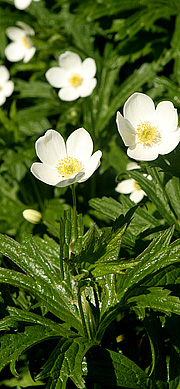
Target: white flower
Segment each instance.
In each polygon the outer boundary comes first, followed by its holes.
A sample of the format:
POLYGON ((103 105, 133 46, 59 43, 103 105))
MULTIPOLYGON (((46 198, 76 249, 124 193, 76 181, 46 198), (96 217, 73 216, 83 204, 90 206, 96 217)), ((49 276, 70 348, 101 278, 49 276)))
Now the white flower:
POLYGON ((9 72, 6 67, 2 65, 1 67, 0 65, 0 106, 4 104, 6 100, 6 97, 8 97, 12 94, 14 89, 14 85, 13 81, 9 80, 9 72))
POLYGON ((102 154, 100 150, 96 151, 92 156, 93 148, 93 142, 88 132, 83 128, 79 128, 70 135, 67 140, 66 145, 62 136, 57 132, 53 130, 48 130, 45 134, 37 140, 35 146, 37 154, 42 163, 34 163, 31 167, 31 171, 36 178, 50 185, 61 187, 67 186, 76 182, 80 183, 86 181, 100 165, 100 159, 102 154))
POLYGON ((40 221, 42 217, 42 215, 39 211, 31 209, 27 209, 23 211, 23 216, 27 221, 32 223, 34 224, 38 224, 40 221))
MULTIPOLYGON (((137 203, 141 201, 146 194, 141 188, 137 181, 132 178, 124 180, 123 181, 119 183, 115 189, 118 193, 125 194, 130 194, 129 199, 130 197, 130 200, 137 204, 137 203)), ((128 163, 126 169, 129 170, 139 169, 140 167, 139 165, 133 162, 129 162, 131 163, 128 163)), ((150 175, 142 174, 150 180, 152 180, 152 178, 150 175)))
POLYGON ((96 71, 96 65, 94 59, 90 58, 87 58, 82 62, 78 54, 68 51, 59 56, 59 67, 53 67, 48 70, 45 75, 48 81, 52 86, 57 88, 61 88, 58 94, 60 99, 66 101, 71 101, 75 100, 80 97, 86 97, 90 95, 94 89, 97 83, 96 77, 94 78, 96 71))
POLYGON ((23 10, 27 8, 31 3, 33 1, 37 2, 41 0, 14 0, 14 4, 17 9, 23 10))
POLYGON ((36 50, 34 46, 33 47, 33 43, 29 37, 34 35, 34 31, 31 27, 26 24, 22 22, 17 22, 17 24, 22 28, 16 27, 10 27, 6 29, 6 33, 9 39, 11 39, 13 42, 8 45, 5 49, 5 54, 8 60, 12 62, 16 62, 21 60, 25 63, 29 62, 30 60, 33 56, 36 50))
POLYGON ((154 103, 150 97, 141 93, 134 93, 125 103, 123 111, 124 117, 117 111, 117 122, 118 130, 125 144, 128 148, 127 152, 128 156, 134 159, 147 161, 154 160, 158 157, 158 154, 166 154, 171 152, 178 144, 180 140, 180 130, 178 127, 178 118, 177 111, 170 101, 164 101, 159 103, 155 109, 154 103))

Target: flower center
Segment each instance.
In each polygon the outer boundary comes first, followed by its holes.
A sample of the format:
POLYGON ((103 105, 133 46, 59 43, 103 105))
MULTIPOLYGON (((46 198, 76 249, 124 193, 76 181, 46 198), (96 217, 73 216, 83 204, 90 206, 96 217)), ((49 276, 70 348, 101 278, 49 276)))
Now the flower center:
POLYGON ((83 167, 82 163, 75 158, 70 157, 66 157, 66 158, 60 160, 60 161, 56 167, 58 171, 59 174, 64 178, 68 178, 72 176, 74 174, 78 173, 79 171, 83 171, 83 167))
POLYGON ((73 86, 75 88, 76 88, 82 84, 83 78, 78 74, 74 73, 68 80, 72 87, 73 86))
POLYGON ((31 43, 29 39, 28 39, 26 35, 25 34, 22 38, 22 45, 27 48, 30 48, 31 47, 31 43))
POLYGON ((141 190, 141 188, 137 181, 135 179, 134 184, 134 186, 136 190, 141 190))
POLYGON ((154 126, 148 121, 146 122, 140 122, 136 130, 136 134, 138 139, 138 143, 144 144, 142 145, 146 147, 151 147, 161 142, 161 135, 156 126, 154 126))

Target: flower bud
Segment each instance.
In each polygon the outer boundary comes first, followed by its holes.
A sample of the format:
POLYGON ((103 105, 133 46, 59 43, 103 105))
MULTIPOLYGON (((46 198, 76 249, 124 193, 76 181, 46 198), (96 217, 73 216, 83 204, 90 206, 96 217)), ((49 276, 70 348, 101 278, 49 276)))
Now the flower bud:
POLYGON ((42 215, 39 211, 31 209, 27 209, 23 211, 23 217, 29 222, 34 224, 38 224, 40 221, 42 217, 42 215))

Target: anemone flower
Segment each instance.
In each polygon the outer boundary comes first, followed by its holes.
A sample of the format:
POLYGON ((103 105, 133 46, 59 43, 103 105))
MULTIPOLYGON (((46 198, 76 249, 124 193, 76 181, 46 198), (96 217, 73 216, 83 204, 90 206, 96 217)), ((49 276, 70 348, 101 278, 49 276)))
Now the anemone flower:
POLYGON ((17 22, 17 25, 21 27, 9 27, 6 29, 6 33, 9 39, 13 41, 5 48, 5 54, 8 60, 12 62, 17 62, 21 60, 25 63, 29 62, 30 60, 33 56, 36 50, 31 39, 28 37, 34 35, 34 30, 28 25, 22 22, 17 22))
POLYGON ((80 183, 86 181, 100 165, 100 159, 102 154, 100 150, 96 151, 92 156, 93 148, 93 142, 88 132, 83 128, 79 128, 72 133, 68 138, 66 144, 65 143, 63 138, 60 133, 53 130, 52 129, 47 131, 44 136, 40 137, 36 142, 35 146, 37 155, 42 162, 43 163, 33 163, 31 170, 34 176, 43 182, 50 185, 60 187, 64 187, 77 182, 80 183))
POLYGON ((128 146, 127 152, 128 156, 134 159, 146 161, 155 160, 158 156, 160 154, 164 155, 170 153, 178 144, 180 140, 180 129, 178 126, 178 118, 177 111, 170 101, 164 101, 159 103, 155 109, 154 103, 150 97, 141 93, 134 93, 125 103, 123 111, 124 117, 117 111, 117 124, 118 130, 126 146, 128 146))
MULTIPOLYGON (((141 188, 137 181, 132 178, 124 180, 123 181, 119 183, 115 189, 118 193, 125 194, 130 194, 129 199, 130 197, 130 200, 137 204, 138 203, 141 201, 146 194, 141 188)), ((130 170, 139 169, 140 167, 139 165, 133 162, 131 162, 127 164, 126 170, 130 170)), ((152 180, 152 178, 150 175, 142 174, 150 180, 152 180)))
POLYGON ((4 66, 2 66, 4 65, 0 66, 0 106, 4 104, 6 100, 6 97, 8 97, 12 94, 14 89, 14 85, 13 81, 9 80, 9 73, 8 69, 4 66))
POLYGON ((77 99, 80 97, 86 97, 90 95, 94 89, 97 83, 96 77, 94 78, 96 71, 96 65, 94 59, 90 58, 87 58, 82 62, 78 54, 73 52, 67 51, 59 56, 59 67, 53 67, 48 70, 45 75, 48 81, 52 86, 57 88, 61 88, 58 93, 59 99, 66 101, 72 101, 77 99))
POLYGON ((33 1, 37 2, 41 0, 14 0, 14 4, 17 9, 23 10, 27 8, 31 3, 33 1))

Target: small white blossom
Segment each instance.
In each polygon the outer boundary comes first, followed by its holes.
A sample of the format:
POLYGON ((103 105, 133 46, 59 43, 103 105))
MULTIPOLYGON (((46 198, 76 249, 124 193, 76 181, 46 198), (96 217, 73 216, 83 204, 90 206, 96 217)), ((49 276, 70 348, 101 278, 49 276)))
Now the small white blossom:
POLYGON ((67 51, 59 56, 59 67, 53 67, 48 70, 45 75, 48 81, 52 86, 57 88, 61 88, 58 94, 60 99, 66 101, 72 101, 77 99, 80 97, 86 97, 90 95, 96 86, 97 81, 94 77, 96 73, 96 65, 94 59, 90 58, 87 58, 82 62, 78 54, 73 52, 67 51))
POLYGON ((23 211, 23 217, 29 222, 34 224, 38 224, 41 221, 42 215, 39 211, 31 209, 27 209, 23 211))
POLYGON ((8 69, 4 66, 2 66, 4 65, 0 66, 0 106, 4 104, 6 100, 6 98, 10 96, 13 92, 14 88, 14 84, 13 81, 9 80, 9 73, 8 69))
POLYGON ((29 62, 30 60, 33 56, 36 50, 31 39, 29 37, 34 35, 34 31, 31 27, 26 24, 22 22, 17 22, 17 24, 21 27, 9 27, 6 29, 6 33, 9 39, 13 41, 5 48, 5 54, 8 60, 12 62, 16 62, 21 60, 25 63, 29 62))
POLYGON ((59 187, 64 187, 77 182, 80 183, 86 181, 100 165, 100 159, 102 154, 100 150, 96 151, 92 156, 93 148, 93 142, 89 133, 83 128, 79 128, 72 133, 68 138, 66 144, 65 143, 63 138, 60 133, 53 130, 52 129, 47 131, 44 136, 40 137, 36 142, 35 146, 37 154, 42 163, 34 163, 31 167, 31 171, 35 177, 47 184, 59 187))
POLYGON ((123 113, 124 117, 117 111, 117 122, 118 130, 126 146, 128 146, 127 152, 128 156, 134 159, 147 161, 154 160, 161 154, 163 155, 171 152, 178 144, 180 140, 180 130, 178 127, 178 118, 177 111, 170 101, 164 101, 159 103, 155 109, 154 103, 150 97, 141 93, 134 93, 126 102, 124 106, 123 113))
MULTIPOLYGON (((141 188, 137 181, 132 178, 124 180, 123 181, 119 183, 115 189, 118 193, 125 194, 130 194, 129 199, 130 197, 130 200, 137 204, 137 203, 141 201, 146 194, 141 188)), ((133 162, 129 162, 131 163, 128 163, 126 169, 129 170, 139 169, 140 167, 139 165, 133 162)), ((150 180, 152 180, 152 178, 150 175, 142 174, 150 180)))
POLYGON ((41 0, 14 0, 14 4, 17 9, 23 10, 27 8, 31 3, 33 1, 37 2, 41 0))

